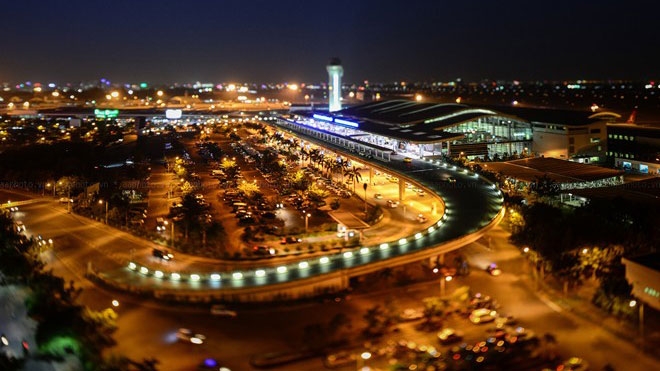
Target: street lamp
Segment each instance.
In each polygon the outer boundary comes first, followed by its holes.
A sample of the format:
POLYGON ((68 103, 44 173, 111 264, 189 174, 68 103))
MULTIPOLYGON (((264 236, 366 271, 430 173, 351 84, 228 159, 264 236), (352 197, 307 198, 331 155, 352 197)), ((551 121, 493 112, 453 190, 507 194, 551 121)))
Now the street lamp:
POLYGON ((174 245, 174 227, 175 223, 173 218, 171 225, 171 232, 170 241, 170 245, 173 249, 174 245))
POLYGON ((114 307, 118 307, 119 305, 119 301, 117 300, 112 300, 112 302, 111 302, 114 307))
POLYGON ((630 300, 629 305, 631 308, 638 307, 639 335, 641 349, 644 350, 645 343, 644 340, 644 304, 643 302, 639 302, 638 304, 637 300, 632 299, 634 300, 630 300))
POLYGON ((107 226, 108 222, 108 202, 104 202, 104 200, 99 200, 99 204, 105 204, 105 223, 107 226))
POLYGON ((367 190, 368 184, 366 183, 363 184, 364 194, 365 194, 364 199, 365 215, 367 214, 367 190))
POLYGON ((446 286, 446 282, 449 282, 453 280, 453 276, 449 275, 447 275, 441 279, 441 297, 443 297, 445 296, 446 286))
POLYGON ((369 370, 369 368, 365 366, 365 362, 371 358, 372 356, 371 352, 366 351, 361 353, 357 360, 357 371, 365 370, 369 370))
POLYGON ((310 216, 311 218, 311 214, 309 213, 305 213, 305 231, 307 234, 308 230, 308 220, 310 216))

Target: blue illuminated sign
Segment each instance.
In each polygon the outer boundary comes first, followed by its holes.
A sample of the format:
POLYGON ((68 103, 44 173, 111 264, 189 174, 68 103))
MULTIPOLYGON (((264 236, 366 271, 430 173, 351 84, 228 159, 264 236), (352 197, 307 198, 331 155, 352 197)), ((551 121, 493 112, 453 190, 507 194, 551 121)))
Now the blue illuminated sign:
POLYGON ((358 123, 352 122, 350 121, 337 118, 335 118, 334 122, 338 124, 352 127, 357 128, 359 127, 358 123))
POLYGON ((333 120, 333 118, 328 116, 317 114, 313 114, 313 118, 316 119, 324 121, 332 122, 333 120))

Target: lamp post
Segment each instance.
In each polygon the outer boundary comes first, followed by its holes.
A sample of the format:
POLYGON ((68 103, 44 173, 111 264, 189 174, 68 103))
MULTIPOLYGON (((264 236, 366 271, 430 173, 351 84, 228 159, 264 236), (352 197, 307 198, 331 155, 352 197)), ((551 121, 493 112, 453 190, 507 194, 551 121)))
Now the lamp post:
POLYGON ((370 359, 372 356, 371 352, 366 351, 361 353, 359 357, 357 359, 357 371, 366 370, 364 369, 368 370, 369 368, 365 366, 366 361, 370 359))
POLYGON ((445 296, 446 286, 446 282, 449 282, 453 280, 453 276, 449 275, 447 275, 440 280, 441 282, 441 297, 443 297, 445 296))
POLYGON ((643 351, 644 349, 645 344, 644 339, 644 304, 643 302, 639 302, 638 304, 637 300, 632 299, 634 300, 630 300, 629 305, 633 309, 636 305, 638 308, 638 317, 640 346, 643 351))
POLYGON ((308 220, 310 216, 311 218, 311 214, 305 212, 305 231, 307 234, 308 230, 308 220))
POLYGON ((171 225, 171 229, 170 244, 171 248, 173 248, 174 242, 174 220, 172 220, 171 225))
POLYGON ((365 216, 367 213, 367 187, 368 187, 367 183, 365 183, 363 184, 364 194, 364 208, 365 216))
POLYGON ((103 200, 99 200, 99 204, 105 204, 105 223, 107 226, 108 222, 108 202, 107 202, 103 200))

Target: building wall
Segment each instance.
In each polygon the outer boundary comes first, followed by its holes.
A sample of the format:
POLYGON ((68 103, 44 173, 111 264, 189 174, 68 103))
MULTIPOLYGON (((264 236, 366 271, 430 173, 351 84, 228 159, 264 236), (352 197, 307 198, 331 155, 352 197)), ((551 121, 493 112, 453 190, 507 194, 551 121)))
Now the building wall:
POLYGON ((655 129, 647 127, 636 127, 633 125, 608 125, 607 144, 607 155, 612 161, 615 167, 623 169, 627 171, 660 175, 660 128, 655 129))
POLYGON ((633 287, 632 292, 633 296, 643 301, 643 302, 657 310, 660 310, 660 273, 658 271, 624 258, 621 260, 626 267, 626 279, 633 287))
POLYGON ((545 157, 550 157, 567 159, 586 151, 596 155, 605 153, 607 134, 607 127, 605 122, 597 122, 589 125, 579 126, 567 126, 554 124, 540 123, 532 123, 533 139, 532 152, 545 157))
POLYGON ((566 159, 568 156, 568 138, 566 134, 563 130, 558 130, 533 127, 533 137, 532 152, 540 156, 566 159))

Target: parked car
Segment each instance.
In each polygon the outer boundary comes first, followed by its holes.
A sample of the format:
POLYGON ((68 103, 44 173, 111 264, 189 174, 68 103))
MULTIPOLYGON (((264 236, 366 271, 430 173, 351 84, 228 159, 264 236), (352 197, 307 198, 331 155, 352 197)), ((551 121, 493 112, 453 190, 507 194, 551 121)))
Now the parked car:
POLYGON ((418 222, 420 223, 424 223, 428 221, 428 219, 422 214, 418 214, 417 219, 418 222))
POLYGON ((462 333, 458 332, 452 328, 444 328, 437 334, 438 340, 443 344, 449 344, 457 342, 462 340, 463 336, 462 337, 462 333))
POLYGON ((399 204, 399 202, 398 201, 388 200, 387 202, 387 206, 390 208, 397 208, 399 204))
POLYGON ((275 255, 276 253, 276 249, 266 246, 259 245, 257 246, 253 246, 252 249, 252 253, 256 255, 275 255))
POLYGON ((375 199, 382 199, 383 197, 381 193, 376 193, 374 196, 375 199))
POLYGON ((399 314, 400 321, 401 320, 406 321, 410 321, 419 319, 423 318, 424 314, 422 309, 408 308, 404 310, 399 314))
POLYGON ((291 236, 289 236, 281 239, 280 244, 293 244, 302 242, 302 239, 291 236))
POLYGON ((469 316, 469 320, 474 324, 479 324, 486 323, 494 321, 497 317, 497 311, 486 308, 481 308, 473 311, 469 316))

